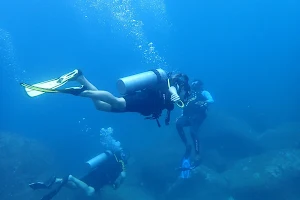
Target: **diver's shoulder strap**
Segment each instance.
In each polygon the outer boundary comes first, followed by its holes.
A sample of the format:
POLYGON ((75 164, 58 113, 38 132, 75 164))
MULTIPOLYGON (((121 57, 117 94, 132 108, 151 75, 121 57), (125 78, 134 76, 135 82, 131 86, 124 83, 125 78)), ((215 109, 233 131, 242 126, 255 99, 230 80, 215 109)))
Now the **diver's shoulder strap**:
POLYGON ((158 69, 151 69, 150 71, 154 72, 157 77, 158 81, 158 83, 161 83, 163 80, 164 82, 164 80, 161 75, 157 70, 158 69))

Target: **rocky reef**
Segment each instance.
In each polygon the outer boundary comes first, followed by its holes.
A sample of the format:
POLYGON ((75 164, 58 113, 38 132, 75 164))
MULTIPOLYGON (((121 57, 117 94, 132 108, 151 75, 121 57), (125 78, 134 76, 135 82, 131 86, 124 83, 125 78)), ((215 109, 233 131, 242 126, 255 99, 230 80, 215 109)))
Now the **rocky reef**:
MULTIPOLYGON (((206 160, 203 165, 192 171, 192 178, 186 180, 178 179, 171 185, 165 199, 178 199, 182 200, 186 199, 190 199, 235 200, 261 200, 269 199, 276 200, 295 200, 300 198, 300 193, 296 186, 300 184, 300 150, 299 146, 300 138, 300 123, 292 123, 282 124, 269 130, 260 133, 251 131, 251 127, 241 122, 237 119, 227 119, 223 117, 223 123, 216 127, 212 126, 207 126, 206 134, 202 135, 202 142, 207 142, 203 153, 206 160), (220 170, 219 164, 222 163, 224 167, 220 170)), ((209 123, 217 123, 219 118, 214 117, 209 123)))
POLYGON ((29 139, 16 134, 4 132, 0 132, 0 186, 0 199, 4 200, 27 199, 34 199, 35 192, 34 194, 28 186, 28 183, 45 178, 49 175, 50 169, 53 170, 53 155, 42 145, 38 142, 34 140, 29 139))
POLYGON ((156 146, 144 147, 141 154, 135 153, 136 159, 135 164, 129 168, 131 176, 120 191, 107 195, 111 197, 119 193, 117 200, 134 199, 184 200, 204 199, 215 200, 263 200, 267 199, 278 200, 298 200, 300 197, 300 193, 297 186, 300 184, 300 123, 286 123, 280 124, 269 129, 261 129, 258 131, 250 126, 246 121, 223 113, 214 113, 203 125, 200 133, 202 149, 203 162, 201 166, 192 171, 191 179, 180 179, 178 171, 174 170, 183 153, 184 149, 183 145, 176 141, 180 141, 179 136, 173 133, 177 130, 167 130, 173 132, 169 136, 163 135, 165 129, 160 132, 158 131, 155 136, 162 135, 158 141, 154 140, 156 146), (143 195, 134 196, 142 193, 143 195))
MULTIPOLYGON (((126 200, 130 199, 157 200, 191 200, 198 199, 221 200, 263 200, 267 199, 278 200, 298 200, 300 196, 298 186, 300 182, 300 123, 283 123, 268 129, 264 128, 259 131, 253 128, 244 120, 222 113, 213 113, 202 126, 200 132, 201 151, 203 158, 202 164, 191 172, 191 179, 179 179, 179 172, 174 169, 180 164, 184 148, 173 126, 146 130, 143 126, 132 128, 132 135, 127 135, 128 141, 124 140, 124 145, 132 145, 133 152, 128 164, 127 178, 125 182, 118 190, 114 190, 108 186, 104 188, 94 197, 88 198, 78 193, 73 193, 65 189, 55 197, 56 200, 69 199, 79 200, 90 199, 126 200), (132 142, 132 138, 140 138, 142 142, 136 144, 132 142)), ((25 199, 40 199, 43 193, 32 192, 28 186, 29 182, 45 179, 54 172, 58 172, 60 166, 53 166, 54 160, 52 153, 44 146, 38 142, 15 134, 7 133, 0 133, 0 167, 1 173, 0 186, 0 199, 6 200, 25 199)))

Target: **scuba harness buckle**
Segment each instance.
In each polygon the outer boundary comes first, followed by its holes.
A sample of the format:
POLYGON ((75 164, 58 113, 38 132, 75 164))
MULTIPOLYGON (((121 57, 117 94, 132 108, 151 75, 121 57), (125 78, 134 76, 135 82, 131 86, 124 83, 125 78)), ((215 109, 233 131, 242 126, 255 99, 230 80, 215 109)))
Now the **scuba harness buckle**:
MULTIPOLYGON (((153 120, 155 119, 158 126, 159 127, 161 127, 161 125, 158 119, 160 119, 158 118, 162 116, 161 115, 162 111, 161 110, 156 112, 155 112, 150 116, 144 118, 147 119, 153 120)), ((165 125, 169 125, 170 119, 170 112, 171 112, 168 108, 167 113, 167 115, 165 119, 165 125)), ((163 100, 163 104, 166 104, 166 94, 161 92, 162 91, 159 91, 159 95, 162 96, 163 100)))
POLYGON ((152 116, 146 117, 145 118, 145 119, 156 120, 158 127, 161 127, 161 125, 158 119, 161 115, 162 114, 152 114, 152 116))
MULTIPOLYGON (((150 115, 152 116, 145 117, 145 119, 156 120, 158 127, 161 127, 161 125, 159 121, 160 120, 158 120, 161 115, 162 114, 156 113, 154 114, 150 115)), ((165 125, 169 125, 170 119, 170 110, 168 110, 167 113, 167 115, 165 119, 165 125)))

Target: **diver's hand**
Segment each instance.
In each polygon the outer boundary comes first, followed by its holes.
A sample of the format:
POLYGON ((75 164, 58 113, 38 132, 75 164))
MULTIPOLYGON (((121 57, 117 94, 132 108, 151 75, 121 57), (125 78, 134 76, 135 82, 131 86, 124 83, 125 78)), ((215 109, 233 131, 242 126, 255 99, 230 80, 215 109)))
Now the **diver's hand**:
POLYGON ((115 189, 115 190, 119 188, 121 184, 121 182, 118 178, 112 185, 113 189, 115 189))
POLYGON ((176 102, 176 101, 180 100, 180 98, 178 94, 173 93, 171 96, 171 100, 172 102, 176 102))
POLYGON ((169 91, 171 95, 171 100, 172 102, 176 102, 176 101, 180 100, 180 98, 178 94, 177 95, 177 91, 175 87, 173 86, 172 85, 169 89, 169 91))
POLYGON ((112 186, 114 189, 118 189, 124 180, 126 175, 127 174, 123 171, 124 172, 121 172, 119 176, 114 182, 112 185, 112 186))
POLYGON ((170 118, 168 116, 165 120, 165 125, 169 125, 170 123, 170 118))

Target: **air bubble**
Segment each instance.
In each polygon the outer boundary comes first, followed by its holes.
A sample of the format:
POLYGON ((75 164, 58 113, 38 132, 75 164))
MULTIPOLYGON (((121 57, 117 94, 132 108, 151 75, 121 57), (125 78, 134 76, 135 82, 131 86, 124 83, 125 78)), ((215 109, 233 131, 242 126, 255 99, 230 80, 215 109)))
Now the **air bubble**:
POLYGON ((149 41, 143 28, 144 24, 138 17, 141 12, 150 13, 154 16, 158 23, 154 24, 166 24, 165 9, 165 4, 163 0, 144 0, 140 1, 124 0, 113 0, 115 1, 107 0, 77 0, 76 5, 83 14, 85 16, 94 17, 98 20, 100 24, 111 23, 112 31, 121 34, 125 37, 129 37, 133 39, 133 43, 138 50, 143 54, 144 61, 149 64, 156 64, 156 67, 166 67, 167 65, 163 57, 160 56, 158 52, 154 47, 154 45, 151 41, 151 47, 148 47, 149 41), (145 50, 151 53, 144 54, 145 50))

